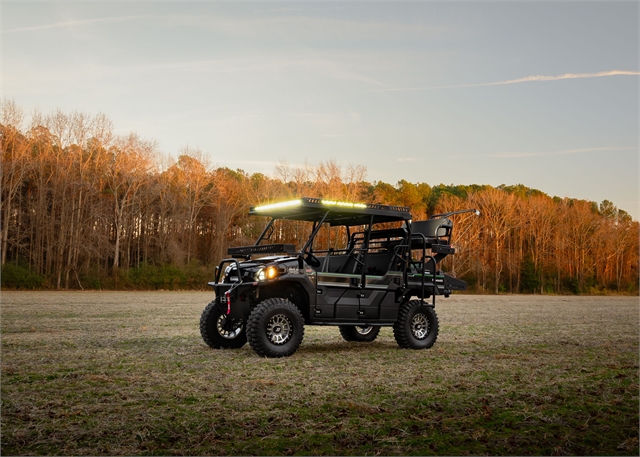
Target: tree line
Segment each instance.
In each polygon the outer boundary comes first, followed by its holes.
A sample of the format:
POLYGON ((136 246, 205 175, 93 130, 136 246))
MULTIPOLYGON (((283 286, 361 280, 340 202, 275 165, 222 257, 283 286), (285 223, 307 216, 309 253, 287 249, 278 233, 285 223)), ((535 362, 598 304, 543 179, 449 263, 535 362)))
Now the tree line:
MULTIPOLYGON (((479 208, 482 217, 467 214, 455 217, 454 237, 457 254, 446 259, 444 269, 467 281, 474 292, 576 293, 638 293, 639 225, 612 203, 553 197, 525 186, 439 185, 401 181, 395 184, 365 181, 366 169, 363 165, 342 166, 334 160, 302 165, 277 164, 274 177, 221 167, 210 167, 200 151, 185 147, 176 160, 160 155, 155 144, 134 134, 116 135, 111 121, 106 116, 56 111, 46 115, 35 113, 27 119, 15 102, 3 100, 0 127, 2 154, 0 216, 1 216, 2 287, 97 288, 203 288, 229 247, 253 243, 266 221, 246 215, 252 205, 304 196, 408 206, 415 221, 433 214, 468 208, 479 208)), ((275 235, 277 242, 297 244, 309 235, 301 224, 285 224, 275 235)))

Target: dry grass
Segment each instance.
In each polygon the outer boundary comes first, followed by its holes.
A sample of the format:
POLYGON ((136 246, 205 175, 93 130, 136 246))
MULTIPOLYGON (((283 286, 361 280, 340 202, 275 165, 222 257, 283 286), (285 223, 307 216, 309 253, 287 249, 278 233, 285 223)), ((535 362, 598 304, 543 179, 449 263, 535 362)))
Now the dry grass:
POLYGON ((194 292, 2 292, 2 454, 63 454, 67 455, 182 454, 272 455, 305 454, 401 455, 420 454, 525 454, 638 455, 638 297, 455 296, 437 303, 441 325, 440 338, 431 351, 399 350, 388 327, 374 343, 345 343, 334 327, 307 327, 303 345, 290 359, 259 359, 248 346, 231 352, 208 349, 199 337, 198 316, 213 294, 194 292))

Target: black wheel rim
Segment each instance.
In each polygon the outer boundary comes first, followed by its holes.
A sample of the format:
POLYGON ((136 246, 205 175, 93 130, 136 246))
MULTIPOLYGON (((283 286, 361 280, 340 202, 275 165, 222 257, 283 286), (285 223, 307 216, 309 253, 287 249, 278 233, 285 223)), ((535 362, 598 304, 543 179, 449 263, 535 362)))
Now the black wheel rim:
POLYGON ((223 338, 228 339, 233 339, 237 337, 242 331, 243 326, 241 322, 236 321, 232 319, 228 319, 226 315, 221 315, 218 319, 216 327, 218 332, 223 338))

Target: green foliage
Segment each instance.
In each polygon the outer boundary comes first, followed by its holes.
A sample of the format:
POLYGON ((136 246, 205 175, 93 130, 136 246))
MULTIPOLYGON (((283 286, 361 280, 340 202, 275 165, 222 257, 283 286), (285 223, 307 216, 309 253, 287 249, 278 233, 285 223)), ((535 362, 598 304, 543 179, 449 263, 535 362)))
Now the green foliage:
POLYGON ((572 294, 576 294, 580 293, 580 286, 579 282, 577 278, 566 278, 564 282, 564 289, 569 290, 572 294))
POLYGON ((120 270, 119 273, 119 287, 129 289, 160 290, 176 290, 193 289, 198 290, 205 289, 207 282, 212 280, 213 276, 213 270, 200 265, 196 262, 191 262, 190 264, 180 267, 171 264, 158 266, 147 264, 143 264, 138 267, 120 270))
POLYGON ((472 272, 468 272, 468 273, 461 277, 460 279, 464 280, 466 282, 468 291, 473 291, 477 292, 478 291, 478 287, 479 281, 477 275, 476 275, 472 272))
POLYGON ((547 196, 547 194, 537 189, 530 188, 522 184, 508 185, 503 184, 497 187, 497 188, 518 196, 523 198, 535 196, 547 196))
POLYGON ((80 281, 83 287, 88 289, 99 290, 103 288, 104 279, 107 275, 99 270, 101 269, 96 265, 90 266, 88 271, 80 275, 80 281))
POLYGON ((487 188, 487 186, 474 184, 468 185, 450 185, 440 184, 433 187, 429 196, 428 205, 428 212, 432 214, 441 197, 446 194, 449 194, 462 199, 466 199, 471 192, 476 192, 487 188))
POLYGON ((522 262, 521 273, 521 284, 522 292, 529 293, 534 293, 540 286, 540 281, 539 276, 532 258, 531 255, 526 255, 522 262))
POLYGON ((12 289, 38 289, 43 287, 45 283, 45 278, 31 272, 28 267, 23 262, 15 263, 7 263, 3 266, 0 274, 1 278, 1 285, 3 289, 9 288, 12 289))

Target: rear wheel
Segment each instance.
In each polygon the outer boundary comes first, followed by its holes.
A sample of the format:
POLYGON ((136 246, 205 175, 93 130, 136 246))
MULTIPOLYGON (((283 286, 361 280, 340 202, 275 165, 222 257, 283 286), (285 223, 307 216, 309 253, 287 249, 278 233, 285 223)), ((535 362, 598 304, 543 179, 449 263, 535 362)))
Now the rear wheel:
POLYGON ((381 328, 377 326, 344 326, 340 325, 339 329, 342 336, 345 341, 356 342, 370 342, 375 340, 381 328))
POLYGON ((298 348, 302 341, 304 334, 304 319, 298 308, 288 300, 281 298, 269 298, 258 304, 251 312, 247 321, 247 338, 252 349, 259 355, 265 357, 283 357, 292 355, 298 348))
POLYGON ((247 339, 244 322, 241 320, 229 318, 220 308, 215 300, 204 309, 200 319, 200 329, 201 335, 206 344, 215 349, 236 348, 240 348, 246 344, 247 339))
POLYGON ((420 300, 411 300, 403 304, 400 309, 397 321, 394 325, 393 330, 396 341, 401 348, 414 349, 424 349, 432 347, 437 338, 439 328, 438 319, 434 308, 422 305, 420 300))

